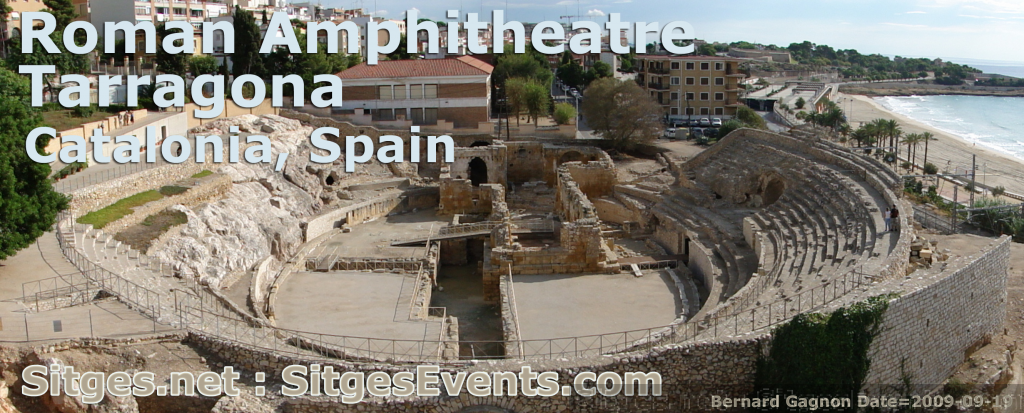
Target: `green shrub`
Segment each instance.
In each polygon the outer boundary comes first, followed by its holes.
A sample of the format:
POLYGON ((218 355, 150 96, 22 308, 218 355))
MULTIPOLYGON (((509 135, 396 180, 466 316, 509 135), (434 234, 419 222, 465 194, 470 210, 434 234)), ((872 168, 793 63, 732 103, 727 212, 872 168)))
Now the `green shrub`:
POLYGON ((559 103, 555 105, 554 110, 553 116, 556 123, 560 125, 570 124, 572 120, 576 120, 577 113, 576 109, 570 104, 566 103, 559 103))
POLYGON ((1006 193, 1006 188, 1002 186, 998 186, 996 187, 995 187, 991 190, 991 194, 994 196, 1001 196, 1006 193))
POLYGON ((76 107, 72 110, 72 114, 76 117, 83 118, 91 116, 95 113, 95 108, 91 106, 84 107, 76 107))
POLYGON ((185 187, 170 185, 172 186, 164 186, 159 189, 159 193, 164 196, 167 197, 178 195, 188 191, 189 188, 185 187))
POLYGON ((923 168, 924 173, 930 175, 937 174, 938 172, 938 167, 934 164, 930 163, 926 163, 923 168))
POLYGON ((44 112, 51 112, 56 111, 63 110, 63 108, 59 103, 55 102, 46 102, 42 104, 41 110, 44 112))
POLYGON ((214 173, 208 170, 204 170, 191 176, 191 178, 196 179, 202 178, 213 174, 214 173))

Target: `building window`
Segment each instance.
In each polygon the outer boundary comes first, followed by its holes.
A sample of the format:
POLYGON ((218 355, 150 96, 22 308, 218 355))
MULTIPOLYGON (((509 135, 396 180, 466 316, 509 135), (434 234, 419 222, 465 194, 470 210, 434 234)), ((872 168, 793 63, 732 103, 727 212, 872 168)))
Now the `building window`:
POLYGON ((688 108, 685 108, 685 114, 688 115, 694 115, 695 113, 695 108, 690 107, 686 107, 688 108))
POLYGON ((700 66, 701 70, 704 71, 710 70, 710 64, 706 62, 702 62, 700 66))
POLYGON ((692 62, 687 62, 686 65, 686 70, 694 70, 695 66, 696 65, 692 62))
POLYGON ((720 86, 726 85, 725 84, 724 78, 720 77, 716 77, 715 80, 715 85, 720 86))
POLYGON ((720 92, 716 92, 715 95, 715 100, 718 101, 723 101, 724 99, 724 93, 720 92))
POLYGON ((714 114, 719 116, 724 115, 724 108, 720 107, 716 107, 714 110, 714 114))
POLYGON ((411 119, 414 125, 435 125, 437 122, 437 108, 413 108, 411 111, 411 119))
POLYGON ((423 95, 423 84, 415 84, 410 86, 410 99, 422 99, 423 95))
POLYGON ((151 15, 151 8, 148 6, 137 6, 139 7, 135 7, 135 11, 136 15, 151 15))
POLYGON ((679 115, 679 108, 675 107, 673 107, 672 106, 670 115, 679 115))
POLYGON ((679 85, 680 83, 680 81, 679 77, 671 77, 670 80, 670 84, 673 85, 679 85))
POLYGON ((703 78, 700 78, 700 85, 705 86, 709 85, 710 83, 710 78, 705 77, 701 77, 703 78))
POLYGON ((437 93, 438 85, 434 84, 424 84, 423 98, 428 99, 435 99, 438 97, 437 93))
POLYGON ((671 62, 671 69, 674 70, 678 70, 680 67, 679 62, 671 62))
POLYGON ((395 109, 378 109, 371 111, 371 119, 375 121, 391 121, 395 120, 395 109))
POLYGON ((674 100, 679 100, 679 96, 678 92, 671 92, 670 97, 671 100, 676 101, 674 100))
POLYGON ((703 115, 709 115, 710 113, 710 108, 705 107, 701 107, 703 108, 700 108, 700 114, 703 115))
POLYGON ((378 99, 383 100, 390 100, 394 99, 393 89, 391 85, 387 85, 383 86, 378 86, 378 99))
POLYGON ((700 100, 704 101, 708 101, 709 99, 709 93, 707 92, 704 92, 700 93, 700 100))
POLYGON ((693 77, 687 77, 685 83, 686 81, 686 85, 694 85, 695 83, 695 78, 693 77))
POLYGON ((685 99, 688 100, 695 100, 695 96, 694 92, 686 92, 685 95, 685 99))
POLYGON ((715 63, 715 69, 716 71, 720 71, 724 70, 724 66, 723 63, 718 62, 720 63, 715 63))
POLYGON ((173 14, 176 16, 185 16, 185 9, 183 8, 173 8, 173 14))

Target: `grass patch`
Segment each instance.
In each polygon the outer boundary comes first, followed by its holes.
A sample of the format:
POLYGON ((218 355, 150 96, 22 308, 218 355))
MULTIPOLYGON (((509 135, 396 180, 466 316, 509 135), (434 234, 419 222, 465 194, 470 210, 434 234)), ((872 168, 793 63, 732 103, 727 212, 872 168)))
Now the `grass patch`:
POLYGON ((141 251, 145 251, 149 249, 155 239, 159 237, 172 227, 184 224, 188 222, 187 216, 184 212, 168 210, 165 210, 158 213, 148 216, 140 223, 127 228, 114 236, 114 239, 121 242, 129 245, 134 249, 141 251))
POLYGON ((209 170, 204 170, 191 176, 191 178, 196 179, 202 178, 213 174, 213 172, 209 170))
POLYGON ((168 197, 181 194, 187 191, 190 188, 179 186, 172 185, 168 186, 164 186, 159 189, 159 193, 164 196, 168 197))
POLYGON ((116 114, 98 110, 85 117, 75 117, 71 110, 53 110, 55 111, 42 112, 43 124, 47 126, 52 127, 58 131, 62 131, 81 126, 83 124, 97 121, 105 119, 116 114))
POLYGON ((114 221, 132 213, 132 208, 137 207, 156 200, 162 199, 165 196, 155 190, 151 190, 132 195, 118 201, 113 204, 96 211, 91 212, 78 218, 77 222, 83 224, 91 224, 94 228, 99 229, 114 221))

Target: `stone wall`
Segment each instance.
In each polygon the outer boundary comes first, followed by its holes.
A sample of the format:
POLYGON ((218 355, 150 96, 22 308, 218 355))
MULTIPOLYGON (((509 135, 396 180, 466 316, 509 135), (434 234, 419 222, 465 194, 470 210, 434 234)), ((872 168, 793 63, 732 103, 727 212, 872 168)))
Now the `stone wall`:
POLYGON ((504 205, 504 186, 497 184, 483 184, 475 187, 468 179, 450 179, 443 173, 440 182, 439 193, 439 215, 469 214, 485 214, 490 215, 495 213, 495 202, 499 201, 504 205))
POLYGON ((561 166, 565 168, 584 194, 590 199, 595 199, 599 197, 610 196, 613 192, 613 188, 616 184, 616 177, 614 165, 611 161, 597 161, 584 163, 578 162, 567 162, 561 166))
POLYGON ((415 209, 430 208, 437 205, 438 188, 430 187, 416 188, 397 193, 388 194, 320 214, 306 222, 304 232, 304 238, 307 242, 339 226, 342 221, 349 225, 356 225, 371 219, 382 217, 392 213, 406 212, 415 209))
POLYGON ((901 279, 886 284, 903 284, 897 288, 905 291, 891 303, 883 318, 883 330, 871 346, 871 368, 865 382, 872 386, 898 385, 904 375, 911 377, 918 391, 931 391, 941 385, 964 360, 968 350, 986 336, 1001 333, 1006 313, 1006 284, 1009 265, 1009 237, 1004 236, 983 249, 974 256, 962 257, 946 264, 947 271, 928 274, 921 280, 905 281, 901 279))
MULTIPOLYGON (((342 404, 337 398, 321 397, 287 398, 276 410, 284 412, 334 412, 361 411, 365 412, 424 411, 457 413, 470 406, 495 406, 517 412, 581 411, 655 411, 696 412, 707 411, 706 404, 712 394, 737 397, 746 395, 753 391, 753 375, 758 350, 765 338, 695 343, 656 348, 646 353, 629 353, 616 356, 530 362, 533 371, 552 371, 559 374, 559 385, 571 384, 579 372, 659 372, 663 378, 662 397, 617 396, 573 397, 531 397, 525 396, 473 397, 464 392, 458 397, 421 397, 378 399, 368 398, 356 406, 342 404)), ((279 377, 284 367, 295 364, 310 364, 309 360, 244 347, 236 343, 197 333, 190 333, 188 342, 217 354, 224 362, 249 371, 263 371, 270 377, 279 377)), ((519 371, 523 363, 518 360, 480 361, 441 366, 441 371, 455 374, 460 371, 519 371)), ((319 361, 323 365, 332 365, 336 371, 365 372, 382 371, 386 372, 415 371, 415 367, 335 361, 326 363, 319 361)))
POLYGON ((597 216, 596 209, 592 203, 580 188, 571 175, 567 166, 561 166, 558 171, 558 176, 556 190, 556 212, 567 222, 574 222, 580 220, 588 220, 597 221, 597 216))
POLYGON ((506 154, 507 148, 502 141, 495 140, 488 146, 466 147, 457 147, 455 150, 454 161, 450 166, 450 174, 453 179, 470 179, 470 162, 476 159, 482 160, 486 165, 486 173, 487 179, 486 183, 492 183, 499 184, 503 186, 507 184, 507 162, 506 154))
POLYGON ((620 224, 627 222, 639 222, 639 215, 616 199, 612 197, 605 197, 603 198, 592 199, 597 215, 602 221, 620 224))
POLYGON ((180 164, 169 164, 156 167, 79 189, 70 193, 72 200, 68 211, 77 216, 100 209, 128 196, 142 192, 159 188, 169 183, 190 177, 203 169, 205 165, 194 163, 194 157, 180 164))
POLYGON ((115 234, 131 226, 139 223, 151 215, 158 213, 171 206, 180 204, 189 207, 197 205, 222 196, 231 189, 232 183, 231 177, 224 175, 219 175, 214 177, 204 179, 201 183, 190 188, 184 193, 153 201, 133 209, 133 213, 108 224, 103 228, 106 233, 115 234))

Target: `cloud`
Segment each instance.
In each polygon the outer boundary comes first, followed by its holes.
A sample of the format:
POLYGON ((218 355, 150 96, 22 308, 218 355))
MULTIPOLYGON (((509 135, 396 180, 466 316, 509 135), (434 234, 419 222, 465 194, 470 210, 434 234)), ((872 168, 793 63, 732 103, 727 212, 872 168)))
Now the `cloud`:
POLYGON ((1017 0, 927 0, 922 3, 929 6, 948 7, 961 7, 994 13, 1002 13, 1013 14, 1024 13, 1024 3, 1017 0))
POLYGON ((379 10, 371 12, 370 13, 371 15, 377 17, 383 17, 387 15, 389 13, 388 10, 379 10))
POLYGON ((616 4, 632 3, 632 0, 617 0, 613 2, 616 4))
POLYGON ((416 15, 422 16, 423 14, 421 10, 415 7, 414 7, 402 12, 402 14, 403 18, 407 17, 408 12, 410 11, 414 11, 418 14, 416 15))
POLYGON ((588 10, 585 14, 585 16, 590 17, 602 17, 606 15, 606 13, 598 9, 590 9, 592 10, 588 10))
POLYGON ((921 29, 922 28, 930 28, 930 26, 917 24, 905 24, 899 23, 883 22, 882 25, 892 26, 896 27, 909 28, 921 29))
POLYGON ((910 11, 908 12, 903 13, 905 14, 927 14, 927 12, 923 11, 910 11))

